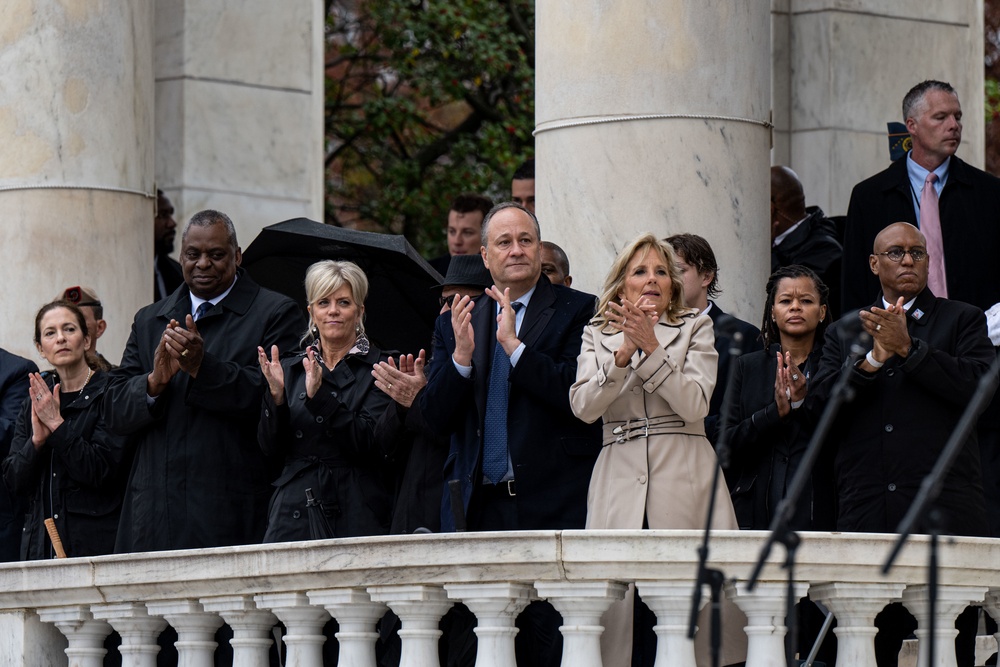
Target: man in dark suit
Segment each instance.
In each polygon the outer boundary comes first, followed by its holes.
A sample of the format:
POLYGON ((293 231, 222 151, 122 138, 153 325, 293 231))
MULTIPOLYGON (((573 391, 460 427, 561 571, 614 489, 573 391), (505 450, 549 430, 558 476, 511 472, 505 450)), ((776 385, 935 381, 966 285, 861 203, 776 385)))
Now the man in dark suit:
MULTIPOLYGON (((419 399, 426 421, 439 433, 451 437, 444 480, 458 480, 469 530, 523 530, 584 528, 587 492, 593 466, 601 447, 601 424, 586 425, 571 413, 568 389, 575 380, 583 328, 594 314, 595 297, 552 283, 541 272, 539 224, 533 214, 519 205, 508 201, 493 208, 483 222, 481 255, 495 285, 475 300, 465 295, 437 320, 427 386, 419 399)), ((518 665, 559 665, 561 652, 560 615, 546 602, 534 602, 519 617, 515 649, 518 665)), ((442 530, 454 530, 450 491, 446 484, 442 507, 442 530)))
POLYGON ((771 167, 771 272, 790 265, 802 265, 814 270, 829 290, 834 319, 839 316, 842 249, 834 222, 826 217, 822 209, 816 206, 807 207, 803 187, 796 173, 788 167, 777 165, 771 167))
POLYGON ((218 211, 202 211, 191 218, 182 236, 182 260, 186 283, 163 301, 144 307, 136 315, 120 368, 113 371, 106 397, 109 426, 118 433, 134 436, 137 443, 116 545, 118 552, 210 547, 259 542, 262 538, 274 471, 256 442, 264 383, 257 361, 257 346, 292 351, 305 327, 299 308, 291 299, 260 287, 239 268, 241 255, 232 221, 218 211))
POLYGON ((961 142, 962 112, 957 95, 949 84, 937 81, 925 81, 909 91, 903 101, 903 114, 912 139, 912 149, 905 158, 896 161, 883 171, 856 185, 851 196, 845 231, 843 263, 843 312, 865 306, 878 288, 878 282, 866 267, 866 259, 876 235, 889 224, 902 220, 921 227, 921 204, 923 183, 930 172, 938 175, 933 185, 938 195, 947 294, 937 295, 966 302, 985 311, 1000 301, 1000 263, 969 261, 984 250, 1000 248, 1000 179, 967 164, 954 155, 961 142))
MULTIPOLYGON (((438 432, 452 436, 444 479, 459 479, 470 530, 502 530, 583 528, 585 522, 586 496, 592 468, 600 449, 600 425, 586 425, 572 414, 567 393, 574 380, 583 327, 594 314, 595 297, 551 283, 541 273, 539 227, 534 215, 515 203, 496 205, 483 223, 483 258, 496 286, 475 300, 465 297, 437 321, 428 385, 421 398, 425 417, 438 432), (491 392, 491 375, 498 361, 509 376, 499 389, 507 389, 506 410, 498 415, 491 392), (492 430, 498 429, 504 442, 493 443, 492 430), (490 459, 495 444, 503 448, 498 459, 490 459), (504 469, 494 473, 490 468, 498 463, 504 469), (489 452, 484 466, 484 447, 489 452)), ((447 488, 441 517, 443 530, 454 529, 447 488)))
MULTIPOLYGON (((929 473, 982 376, 988 372, 994 355, 982 310, 961 302, 936 297, 927 286, 929 258, 924 235, 909 223, 896 223, 879 232, 868 262, 882 289, 873 306, 847 314, 827 331, 821 364, 807 400, 811 410, 825 402, 849 354, 850 330, 858 318, 872 338, 872 348, 851 371, 850 380, 856 391, 855 399, 844 407, 828 440, 834 448, 834 469, 838 505, 837 530, 861 532, 893 532, 910 506, 924 477, 929 473)), ((955 535, 987 536, 988 530, 977 439, 974 433, 962 448, 935 504, 942 517, 942 530, 955 535)), ((903 636, 916 625, 898 606, 889 607, 875 622, 885 631, 875 640, 880 667, 894 664, 903 636)), ((959 665, 973 663, 960 657, 959 665)))
MULTIPOLYGON (((1000 345, 1000 262, 971 260, 977 256, 1000 248, 1000 179, 967 164, 955 155, 961 141, 961 107, 955 91, 949 84, 937 81, 925 81, 912 88, 903 99, 903 115, 912 140, 912 150, 883 171, 857 185, 852 194, 845 233, 843 266, 843 311, 864 306, 877 289, 877 282, 863 264, 876 235, 884 226, 897 221, 906 221, 921 227, 921 202, 924 196, 923 183, 931 173, 935 175, 933 187, 937 195, 946 292, 937 295, 971 304, 987 312, 987 322, 993 345, 1000 345)), ((979 435, 986 495, 993 536, 1000 537, 1000 400, 996 397, 979 421, 979 435)))
POLYGON ((154 302, 159 301, 169 295, 184 282, 183 272, 179 263, 169 256, 173 251, 177 223, 173 217, 175 211, 172 203, 162 190, 157 189, 156 209, 154 217, 154 302))
POLYGON ((718 278, 719 269, 714 252, 706 239, 697 235, 685 233, 671 236, 665 239, 674 249, 677 254, 682 277, 685 305, 707 314, 712 320, 716 335, 715 348, 719 356, 717 380, 710 403, 709 414, 705 420, 706 437, 715 445, 720 427, 719 421, 729 373, 729 366, 731 358, 732 336, 738 331, 742 336, 741 351, 745 353, 763 349, 759 329, 751 324, 725 313, 711 298, 717 298, 721 291, 718 278))
MULTIPOLYGON (((29 386, 28 373, 38 372, 37 365, 30 360, 20 357, 0 348, 0 461, 8 455, 16 424, 21 408, 28 396, 29 386)), ((0 483, 0 562, 17 561, 20 557, 21 534, 24 517, 24 509, 22 501, 9 492, 5 484, 0 483)))

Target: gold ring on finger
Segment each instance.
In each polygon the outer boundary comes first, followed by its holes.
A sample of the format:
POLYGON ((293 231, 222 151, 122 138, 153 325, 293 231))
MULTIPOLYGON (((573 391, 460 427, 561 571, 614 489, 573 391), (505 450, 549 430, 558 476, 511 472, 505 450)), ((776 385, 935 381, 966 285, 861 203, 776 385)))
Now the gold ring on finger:
POLYGON ((180 356, 182 357, 186 357, 188 354, 189 350, 186 349, 182 351, 180 356))

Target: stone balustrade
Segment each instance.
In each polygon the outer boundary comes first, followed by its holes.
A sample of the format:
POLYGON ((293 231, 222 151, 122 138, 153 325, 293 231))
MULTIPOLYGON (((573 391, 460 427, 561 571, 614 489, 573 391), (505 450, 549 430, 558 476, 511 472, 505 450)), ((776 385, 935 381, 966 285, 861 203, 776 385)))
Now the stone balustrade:
MULTIPOLYGON (((389 608, 401 619, 402 667, 437 667, 440 619, 455 601, 462 601, 478 618, 479 667, 514 667, 514 618, 532 600, 546 597, 563 616, 564 666, 600 667, 600 616, 633 582, 657 615, 658 667, 692 667, 695 654, 684 634, 700 533, 656 530, 483 533, 378 537, 0 564, 0 665, 101 666, 104 638, 114 628, 122 637, 121 651, 125 667, 154 667, 158 635, 169 624, 177 633, 175 647, 182 667, 211 667, 217 630, 224 622, 232 628, 234 665, 266 667, 275 621, 285 623, 286 665, 322 665, 323 627, 331 617, 339 622, 339 665, 369 667, 375 664, 376 623, 389 608)), ((927 538, 914 538, 887 577, 879 570, 895 536, 805 533, 799 551, 796 590, 822 601, 838 617, 839 666, 874 666, 873 618, 886 603, 902 600, 922 624, 918 637, 927 635, 926 572, 927 538)), ((726 595, 747 614, 748 667, 782 666, 785 586, 779 548, 772 554, 759 586, 750 593, 743 584, 758 554, 765 533, 726 531, 713 534, 710 563, 727 574, 726 595)), ((994 618, 1000 617, 1000 539, 955 538, 942 544, 936 634, 939 639, 935 667, 955 665, 952 643, 954 617, 969 603, 982 603, 994 618)))

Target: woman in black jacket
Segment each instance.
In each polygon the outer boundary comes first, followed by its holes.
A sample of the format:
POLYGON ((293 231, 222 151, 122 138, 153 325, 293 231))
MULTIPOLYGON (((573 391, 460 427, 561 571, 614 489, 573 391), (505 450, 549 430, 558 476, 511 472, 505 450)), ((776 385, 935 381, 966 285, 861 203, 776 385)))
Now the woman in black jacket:
POLYGON ((310 266, 305 281, 310 321, 306 352, 281 360, 275 345, 269 360, 263 348, 258 350, 261 369, 268 383, 257 436, 264 453, 284 455, 285 467, 274 485, 264 542, 272 542, 387 534, 390 527, 392 500, 392 466, 387 463, 375 441, 375 426, 392 400, 374 386, 373 365, 388 358, 370 343, 363 329, 364 304, 369 284, 362 270, 351 262, 326 260, 310 266), (325 524, 318 520, 319 508, 307 508, 307 488, 321 505, 325 524))
MULTIPOLYGON (((820 359, 824 331, 830 320, 827 288, 812 270, 799 264, 776 270, 767 281, 767 298, 761 329, 765 350, 744 355, 739 359, 732 389, 735 402, 726 423, 733 457, 729 477, 734 508, 741 529, 767 529, 779 502, 784 498, 814 430, 815 416, 800 408, 810 380, 816 373, 820 359)), ((814 470, 812 484, 800 500, 792 521, 792 528, 798 530, 827 530, 833 528, 832 483, 821 465, 814 470)))
POLYGON ((85 318, 77 306, 65 301, 56 301, 42 306, 35 319, 34 341, 40 353, 54 368, 53 372, 31 373, 29 395, 18 419, 10 453, 3 462, 4 480, 14 494, 27 497, 30 503, 22 536, 21 559, 45 559, 55 555, 43 522, 47 518, 53 518, 66 554, 71 557, 113 553, 124 488, 123 458, 126 452, 126 439, 105 428, 103 398, 108 375, 89 366, 86 351, 89 341, 85 318))

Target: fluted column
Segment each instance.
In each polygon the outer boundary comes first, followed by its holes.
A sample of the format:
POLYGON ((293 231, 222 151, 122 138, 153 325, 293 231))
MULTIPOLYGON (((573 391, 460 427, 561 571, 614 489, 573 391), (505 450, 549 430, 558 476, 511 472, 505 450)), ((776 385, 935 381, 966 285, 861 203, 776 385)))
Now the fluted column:
MULTIPOLYGON (((726 585, 727 596, 746 614, 748 623, 745 629, 748 641, 746 667, 785 667, 785 639, 787 632, 786 618, 787 606, 787 584, 783 582, 759 582, 752 591, 748 591, 744 583, 726 585)), ((797 601, 806 593, 807 583, 796 583, 794 593, 797 601)))
POLYGON ((307 595, 313 604, 322 605, 338 623, 339 631, 335 634, 339 644, 338 667, 376 667, 375 643, 379 636, 375 629, 375 624, 386 612, 386 606, 379 602, 373 602, 367 592, 361 589, 330 589, 332 590, 309 591, 307 595))
POLYGON ((0 151, 0 244, 8 261, 0 263, 0 281, 14 298, 0 299, 0 338, 7 349, 35 358, 36 353, 31 342, 31 325, 36 310, 68 287, 81 284, 95 288, 104 306, 109 328, 97 347, 116 362, 125 346, 133 313, 152 299, 154 179, 153 148, 153 0, 69 3, 59 0, 21 0, 5 3, 0 36, 0 71, 4 71, 0 94, 0 124, 4 138, 0 151))
POLYGON ((64 607, 48 608, 39 610, 38 615, 43 622, 52 623, 66 636, 68 643, 65 653, 68 658, 68 667, 101 667, 107 651, 104 647, 104 641, 113 629, 106 621, 95 620, 87 605, 74 605, 64 607))
POLYGON ((167 626, 166 620, 149 614, 145 605, 138 603, 117 603, 119 604, 93 605, 91 611, 95 618, 106 620, 121 635, 122 641, 119 651, 122 657, 122 667, 156 667, 156 657, 160 650, 157 641, 158 636, 167 626))
POLYGON ((536 205, 543 238, 558 243, 568 252, 576 288, 597 293, 618 249, 639 233, 649 231, 660 237, 682 232, 699 233, 711 243, 723 272, 722 308, 747 321, 757 321, 762 303, 761 288, 769 271, 770 57, 770 3, 721 0, 636 0, 618 3, 541 0, 536 4, 536 205))
POLYGON ((402 643, 402 653, 399 667, 438 667, 440 662, 437 643, 442 633, 439 628, 440 620, 453 604, 447 597, 445 591, 441 587, 424 585, 389 585, 369 587, 367 590, 373 601, 385 603, 400 618, 401 626, 399 633, 402 643))
POLYGON ((902 595, 902 603, 917 619, 918 627, 915 633, 919 643, 918 667, 931 667, 927 653, 927 641, 932 623, 936 643, 934 667, 957 667, 954 640, 958 633, 955 622, 959 614, 968 606, 982 601, 987 588, 960 586, 939 586, 937 590, 936 609, 936 618, 930 618, 927 594, 929 588, 925 585, 907 586, 902 595))
POLYGON ((330 618, 329 613, 321 607, 313 605, 305 593, 272 593, 256 595, 255 599, 259 607, 270 609, 286 626, 287 633, 282 639, 287 648, 286 663, 289 667, 309 667, 322 664, 322 648, 326 638, 323 633, 323 628, 330 618))
POLYGON ((903 591, 904 584, 860 583, 826 583, 810 587, 810 597, 819 601, 834 613, 838 623, 834 631, 837 638, 837 667, 876 667, 874 640, 877 630, 874 625, 875 616, 888 604, 898 600, 903 591))
POLYGON ((516 667, 514 639, 519 630, 515 627, 516 618, 535 597, 531 585, 514 583, 485 584, 449 584, 445 586, 449 598, 463 602, 475 615, 478 621, 475 630, 478 639, 476 667, 516 667))
POLYGON ((224 597, 204 598, 200 600, 205 611, 218 613, 233 630, 233 638, 229 641, 233 651, 233 664, 242 667, 269 667, 269 648, 273 642, 269 635, 272 627, 277 624, 277 619, 271 612, 257 608, 251 596, 222 596, 224 597))
POLYGON ((604 629, 600 618, 613 602, 623 599, 628 585, 619 582, 601 581, 559 582, 539 581, 534 584, 538 596, 548 600, 563 617, 563 625, 559 627, 563 637, 562 667, 602 667, 600 639, 604 629))
POLYGON ((206 612, 198 601, 189 600, 150 602, 146 604, 150 614, 163 617, 177 632, 178 637, 174 645, 178 655, 178 667, 214 667, 214 652, 218 645, 215 639, 215 633, 224 622, 218 614, 206 612))

